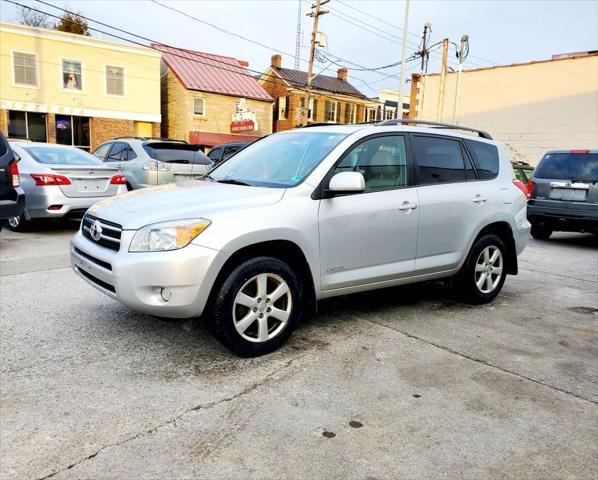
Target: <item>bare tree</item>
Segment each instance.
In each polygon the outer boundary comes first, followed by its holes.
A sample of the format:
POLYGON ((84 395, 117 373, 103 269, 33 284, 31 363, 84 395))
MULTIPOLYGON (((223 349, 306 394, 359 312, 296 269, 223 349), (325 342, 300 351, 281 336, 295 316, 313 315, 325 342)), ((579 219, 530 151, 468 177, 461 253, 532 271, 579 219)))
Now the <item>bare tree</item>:
POLYGON ((49 17, 45 14, 41 12, 30 9, 24 6, 18 6, 17 21, 22 24, 34 27, 47 28, 51 28, 49 17))

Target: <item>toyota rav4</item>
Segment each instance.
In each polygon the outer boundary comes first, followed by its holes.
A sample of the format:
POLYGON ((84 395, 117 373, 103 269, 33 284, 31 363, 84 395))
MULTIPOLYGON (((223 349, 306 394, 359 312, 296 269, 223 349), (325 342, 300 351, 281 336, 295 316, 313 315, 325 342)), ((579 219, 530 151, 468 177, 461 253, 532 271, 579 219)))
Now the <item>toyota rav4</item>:
POLYGON ((134 191, 95 204, 85 216, 71 246, 72 267, 79 276, 100 291, 134 309, 158 316, 184 318, 203 316, 217 337, 239 355, 254 356, 270 352, 283 344, 297 326, 305 310, 324 298, 399 285, 451 277, 458 292, 466 301, 476 304, 492 301, 501 290, 507 274, 517 274, 517 257, 527 243, 530 226, 526 217, 526 187, 515 179, 506 148, 483 131, 432 123, 422 128, 399 120, 367 125, 315 126, 273 134, 245 148, 198 181, 134 191))

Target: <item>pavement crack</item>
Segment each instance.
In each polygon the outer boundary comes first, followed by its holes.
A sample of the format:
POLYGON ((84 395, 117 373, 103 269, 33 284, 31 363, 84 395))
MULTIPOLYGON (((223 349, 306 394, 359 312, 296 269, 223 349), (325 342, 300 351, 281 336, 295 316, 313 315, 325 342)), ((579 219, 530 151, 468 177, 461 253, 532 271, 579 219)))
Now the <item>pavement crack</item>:
POLYGON ((598 405, 598 401, 583 396, 569 390, 564 389, 514 371, 494 364, 488 361, 437 343, 387 325, 373 320, 364 320, 366 321, 391 330, 401 334, 409 338, 414 339, 447 352, 486 366, 520 378, 549 388, 559 392, 588 402, 593 404, 598 405))
POLYGON ((250 384, 235 394, 210 402, 196 405, 185 410, 181 413, 159 424, 130 436, 116 442, 101 446, 95 452, 80 459, 72 463, 67 466, 41 477, 37 477, 37 480, 46 480, 71 469, 85 462, 94 458, 108 448, 117 447, 144 436, 153 434, 160 429, 167 426, 172 425, 176 426, 176 422, 189 413, 201 410, 207 410, 224 403, 230 402, 249 394, 269 382, 274 377, 286 370, 294 363, 307 355, 304 353, 293 358, 287 361, 280 367, 272 371, 261 379, 255 382, 250 384))

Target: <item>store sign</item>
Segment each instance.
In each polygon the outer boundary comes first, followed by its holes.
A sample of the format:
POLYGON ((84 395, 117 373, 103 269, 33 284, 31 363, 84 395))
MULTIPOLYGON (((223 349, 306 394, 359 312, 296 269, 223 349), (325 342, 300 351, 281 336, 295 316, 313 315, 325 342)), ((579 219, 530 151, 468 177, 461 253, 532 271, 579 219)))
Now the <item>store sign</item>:
POLYGON ((247 101, 242 97, 236 107, 236 112, 232 116, 232 121, 230 126, 230 130, 232 133, 247 132, 259 130, 259 125, 256 117, 256 113, 248 111, 247 101))

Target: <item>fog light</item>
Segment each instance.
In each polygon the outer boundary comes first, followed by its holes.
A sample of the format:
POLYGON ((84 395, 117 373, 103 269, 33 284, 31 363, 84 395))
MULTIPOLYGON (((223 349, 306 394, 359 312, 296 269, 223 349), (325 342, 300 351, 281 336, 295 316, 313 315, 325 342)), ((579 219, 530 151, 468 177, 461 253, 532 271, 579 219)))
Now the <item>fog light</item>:
POLYGON ((172 297, 172 293, 170 289, 168 288, 162 288, 160 292, 161 297, 163 301, 168 302, 172 297))

